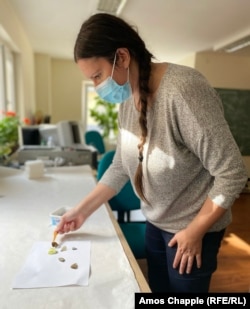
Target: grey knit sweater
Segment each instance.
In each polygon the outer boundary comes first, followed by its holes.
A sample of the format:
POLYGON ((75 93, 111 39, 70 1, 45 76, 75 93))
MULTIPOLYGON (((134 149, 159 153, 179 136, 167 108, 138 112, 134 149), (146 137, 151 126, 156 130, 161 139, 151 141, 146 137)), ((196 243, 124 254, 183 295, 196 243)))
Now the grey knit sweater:
MULTIPOLYGON (((247 179, 247 173, 241 155, 224 118, 222 105, 217 94, 207 81, 197 70, 187 67, 170 63, 161 81, 153 107, 148 112, 148 135, 144 150, 143 170, 145 193, 151 205, 142 204, 142 210, 148 221, 166 231, 175 232, 186 227, 202 206, 208 195, 217 205, 227 209, 224 216, 211 227, 210 231, 218 231, 227 226, 231 221, 231 207, 234 201, 245 186, 247 179)), ((119 192, 128 179, 131 179, 132 185, 138 163, 138 151, 137 146, 139 141, 140 129, 138 121, 139 113, 136 109, 132 99, 120 104, 119 117, 120 132, 118 138, 116 154, 112 163, 100 181, 119 192)))

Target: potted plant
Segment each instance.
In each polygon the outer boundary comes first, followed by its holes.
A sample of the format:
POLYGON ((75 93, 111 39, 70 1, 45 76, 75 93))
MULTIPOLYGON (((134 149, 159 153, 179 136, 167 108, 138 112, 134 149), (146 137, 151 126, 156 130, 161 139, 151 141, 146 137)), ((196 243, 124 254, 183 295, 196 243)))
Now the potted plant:
MULTIPOLYGON (((18 140, 19 136, 18 135, 18 129, 21 124, 19 119, 15 112, 11 111, 3 112, 2 110, 0 117, 0 165, 7 165, 12 156, 18 148, 19 147, 18 140)), ((27 125, 31 123, 30 122, 28 118, 24 118, 23 123, 27 125)))
POLYGON ((5 115, 4 116, 0 121, 0 163, 4 165, 8 160, 8 157, 17 149, 18 145, 18 132, 19 120, 16 116, 14 112, 7 112, 3 114, 5 115))
POLYGON ((117 136, 118 130, 118 119, 117 121, 118 113, 117 104, 112 104, 102 99, 98 96, 96 97, 95 98, 95 103, 94 107, 89 110, 90 111, 90 115, 95 121, 102 131, 102 135, 104 139, 113 139, 117 136))

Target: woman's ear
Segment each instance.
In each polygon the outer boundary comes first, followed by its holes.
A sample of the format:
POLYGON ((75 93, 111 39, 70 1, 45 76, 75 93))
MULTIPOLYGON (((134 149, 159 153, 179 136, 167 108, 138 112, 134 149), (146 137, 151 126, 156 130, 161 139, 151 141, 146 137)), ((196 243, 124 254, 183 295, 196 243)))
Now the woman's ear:
POLYGON ((130 56, 129 50, 126 48, 118 48, 117 51, 117 64, 121 67, 125 68, 126 70, 129 66, 131 57, 130 56))

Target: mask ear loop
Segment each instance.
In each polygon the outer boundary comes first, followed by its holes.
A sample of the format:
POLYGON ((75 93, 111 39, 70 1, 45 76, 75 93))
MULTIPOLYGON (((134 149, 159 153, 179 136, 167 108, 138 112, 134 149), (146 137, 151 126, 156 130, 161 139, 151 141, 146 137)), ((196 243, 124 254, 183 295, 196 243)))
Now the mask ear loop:
POLYGON ((129 82, 129 67, 126 69, 128 70, 127 77, 127 82, 129 82))
POLYGON ((111 74, 111 78, 113 78, 113 74, 116 61, 116 52, 115 55, 113 65, 111 74))

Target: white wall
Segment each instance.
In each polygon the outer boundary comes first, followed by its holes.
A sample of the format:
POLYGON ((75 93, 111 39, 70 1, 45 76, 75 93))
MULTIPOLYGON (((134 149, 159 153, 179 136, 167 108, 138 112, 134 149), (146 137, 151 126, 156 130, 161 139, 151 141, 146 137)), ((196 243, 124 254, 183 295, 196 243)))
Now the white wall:
POLYGON ((34 58, 33 51, 31 45, 19 20, 11 6, 8 0, 0 0, 0 25, 3 30, 5 36, 1 39, 15 52, 15 56, 17 65, 17 73, 16 71, 17 78, 16 82, 17 88, 17 98, 18 112, 21 118, 23 118, 28 115, 35 110, 35 93, 34 62, 34 58))

